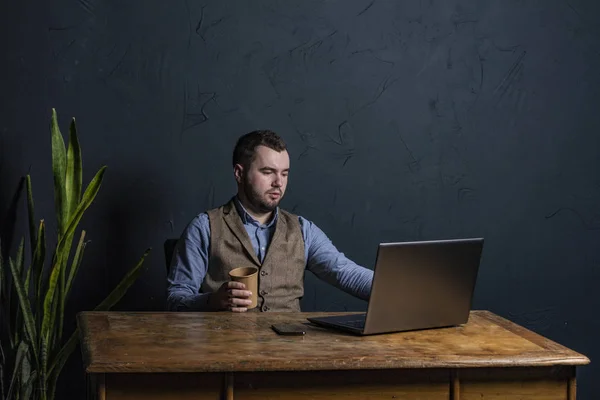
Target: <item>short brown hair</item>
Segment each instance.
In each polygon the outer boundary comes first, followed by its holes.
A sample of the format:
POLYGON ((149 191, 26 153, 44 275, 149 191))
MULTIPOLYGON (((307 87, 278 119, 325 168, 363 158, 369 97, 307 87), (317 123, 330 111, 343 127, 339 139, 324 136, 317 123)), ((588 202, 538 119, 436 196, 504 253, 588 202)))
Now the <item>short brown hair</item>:
POLYGON ((286 145, 282 138, 274 132, 269 130, 255 130, 240 137, 237 142, 233 152, 233 166, 240 164, 246 167, 250 165, 254 159, 256 147, 262 145, 272 149, 276 151, 281 152, 287 149, 286 145))

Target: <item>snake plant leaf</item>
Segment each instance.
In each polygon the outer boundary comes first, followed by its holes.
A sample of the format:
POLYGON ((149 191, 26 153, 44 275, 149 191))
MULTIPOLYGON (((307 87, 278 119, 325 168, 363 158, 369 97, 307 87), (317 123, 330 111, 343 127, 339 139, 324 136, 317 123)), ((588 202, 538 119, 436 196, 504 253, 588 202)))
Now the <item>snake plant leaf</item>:
POLYGON ((44 220, 41 220, 40 223, 34 244, 34 246, 31 265, 27 272, 25 280, 25 285, 26 293, 30 294, 30 282, 32 278, 33 280, 34 287, 33 290, 34 294, 39 292, 36 286, 38 281, 38 274, 40 277, 43 268, 43 264, 45 257, 45 227, 44 220), (41 240, 37 240, 38 237, 41 240))
POLYGON ((28 210, 28 216, 30 239, 30 248, 32 256, 33 257, 36 246, 36 236, 34 208, 34 204, 32 191, 32 187, 31 176, 27 175, 25 179, 26 181, 27 200, 28 210))
POLYGON ((81 150, 77 135, 75 118, 73 118, 70 125, 70 134, 68 148, 66 158, 66 167, 65 186, 67 209, 67 214, 69 218, 73 215, 81 198, 82 182, 82 163, 81 150))
POLYGON ((7 394, 7 399, 11 399, 12 393, 14 389, 15 385, 20 374, 20 369, 23 361, 28 351, 29 347, 26 341, 22 340, 19 344, 17 350, 15 359, 15 363, 9 388, 7 394))
MULTIPOLYGON (((86 189, 80 202, 77 207, 68 224, 64 236, 72 236, 85 211, 87 210, 93 201, 97 194, 101 185, 106 168, 104 165, 96 174, 86 189)), ((63 238, 56 247, 62 251, 65 247, 66 239, 63 238)))
POLYGON ((49 395, 47 400, 54 400, 55 396, 56 387, 58 379, 58 375, 54 380, 51 375, 49 378, 48 389, 48 395, 49 395))
MULTIPOLYGON (((51 269, 47 290, 44 298, 43 311, 42 326, 40 334, 40 341, 43 345, 48 346, 52 338, 54 323, 56 319, 55 310, 56 299, 55 296, 60 270, 61 255, 58 255, 56 260, 51 269)), ((40 373, 44 374, 43 368, 40 373)))
POLYGON ((48 371, 50 382, 50 388, 55 387, 63 367, 70 356, 74 351, 79 341, 79 329, 77 328, 72 334, 67 341, 63 346, 55 358, 48 371))
POLYGON ((13 280, 13 286, 14 286, 18 296, 21 313, 22 313, 26 331, 29 341, 32 345, 34 357, 37 363, 39 359, 36 349, 35 343, 37 343, 37 336, 33 316, 30 305, 29 299, 24 290, 23 283, 11 258, 8 258, 13 280))
POLYGON ((47 291, 44 298, 42 327, 41 338, 46 341, 47 346, 50 342, 52 333, 54 329, 55 315, 51 312, 55 298, 58 281, 62 270, 61 267, 69 255, 65 253, 66 241, 74 232, 85 211, 92 203, 101 185, 106 166, 103 166, 94 177, 86 189, 81 201, 72 217, 67 229, 59 240, 53 259, 47 291))
POLYGON ((61 295, 60 300, 62 305, 61 310, 64 308, 65 297, 67 293, 64 280, 66 273, 66 265, 70 252, 72 240, 74 232, 80 221, 84 213, 90 206, 97 194, 101 185, 106 168, 106 166, 102 166, 94 177, 86 189, 81 200, 71 218, 65 234, 57 246, 57 253, 62 255, 61 263, 57 264, 61 267, 59 276, 61 279, 61 295))
POLYGON ((65 186, 66 160, 66 153, 64 140, 59 128, 56 110, 52 108, 51 127, 52 161, 52 168, 54 180, 54 188, 55 206, 57 219, 59 238, 63 235, 66 229, 68 217, 67 210, 67 206, 65 186))
MULTIPOLYGON (((59 334, 58 332, 61 328, 53 321, 51 328, 49 339, 47 345, 48 351, 53 351, 56 347, 56 345, 59 341, 59 334)), ((61 294, 61 289, 60 284, 57 288, 58 290, 58 294, 57 298, 53 301, 51 314, 56 317, 54 319, 61 319, 58 313, 59 301, 61 294)))
POLYGON ((63 367, 69 357, 75 349, 79 340, 79 329, 77 328, 72 334, 56 356, 51 364, 48 374, 57 378, 58 378, 63 367))
MULTIPOLYGON (((4 260, 2 253, 2 243, 0 239, 0 303, 6 304, 6 309, 10 309, 10 293, 8 290, 8 273, 5 272, 5 268, 8 268, 4 260)), ((12 331, 10 327, 10 319, 6 318, 4 323, 7 325, 9 344, 11 348, 14 348, 14 339, 12 331)), ((0 365, 1 367, 4 363, 4 349, 0 340, 0 349, 3 361, 0 365)), ((4 389, 2 387, 0 390, 4 389)))
POLYGON ((129 288, 138 278, 142 271, 142 266, 145 259, 152 249, 148 247, 136 265, 131 269, 128 272, 113 290, 94 310, 97 311, 105 311, 111 308, 123 297, 129 288))
POLYGON ((74 231, 82 216, 84 211, 90 206, 94 199, 97 194, 102 182, 104 174, 106 170, 107 166, 102 166, 98 171, 87 187, 79 203, 69 221, 69 223, 66 231, 69 232, 69 230, 74 231))
POLYGON ((35 386, 35 383, 37 379, 37 370, 36 372, 35 370, 31 372, 29 379, 26 384, 27 385, 22 386, 21 397, 22 400, 27 400, 31 398, 32 392, 35 386))
POLYGON ((58 288, 58 300, 55 304, 53 311, 58 319, 58 324, 55 329, 53 333, 54 336, 50 348, 53 349, 55 348, 54 343, 60 343, 62 338, 62 334, 64 321, 64 310, 66 302, 65 285, 65 281, 64 277, 65 273, 64 268, 61 272, 61 282, 58 288))
POLYGON ((29 347, 32 345, 29 343, 27 343, 28 347, 27 351, 22 361, 20 369, 20 375, 19 382, 22 387, 22 383, 28 381, 30 377, 31 371, 31 357, 29 351, 29 347))
POLYGON ((48 374, 47 373, 48 349, 45 342, 42 340, 40 341, 41 347, 41 355, 40 376, 40 380, 41 398, 44 399, 47 397, 47 378, 48 374))
POLYGON ((73 241, 74 231, 70 231, 65 235, 64 247, 62 250, 63 257, 59 265, 60 272, 59 273, 58 298, 58 306, 60 310, 58 317, 59 318, 57 336, 59 340, 62 338, 63 325, 64 319, 64 312, 66 301, 66 285, 67 265, 73 241))
POLYGON ((80 237, 72 263, 71 267, 69 271, 69 276, 67 281, 66 290, 66 296, 68 296, 72 287, 72 285, 82 261, 84 252, 86 245, 85 239, 86 231, 82 230, 80 237))
MULTIPOLYGON (((82 161, 81 150, 77 134, 75 118, 72 118, 70 126, 70 134, 67 152, 65 184, 65 190, 67 206, 67 221, 69 221, 74 214, 81 199, 82 181, 82 161)), ((59 317, 58 338, 62 338, 62 328, 64 320, 64 312, 67 292, 66 289, 67 264, 73 240, 74 233, 68 236, 65 242, 64 254, 66 254, 61 265, 59 293, 59 317)))
MULTIPOLYGON (((143 271, 142 267, 145 259, 152 249, 148 248, 134 267, 130 269, 117 286, 113 290, 93 311, 104 311, 108 310, 121 300, 128 290, 136 281, 143 271)), ((76 347, 79 336, 79 329, 77 328, 59 352, 51 365, 48 373, 55 374, 57 378, 69 357, 76 347)))
POLYGON ((45 221, 42 219, 39 226, 38 231, 36 245, 34 253, 32 266, 35 289, 34 291, 35 297, 38 301, 36 311, 39 315, 41 308, 41 300, 42 298, 41 293, 43 289, 42 275, 44 262, 46 253, 45 221))
MULTIPOLYGON (((24 250, 24 238, 22 238, 19 245, 17 252, 17 257, 15 261, 16 270, 19 275, 19 279, 23 281, 24 250)), ((15 317, 15 330, 14 334, 15 342, 16 343, 20 342, 20 336, 21 330, 18 328, 22 327, 21 318, 22 320, 20 309, 17 309, 15 317)), ((23 290, 26 294, 28 293, 26 289, 23 290)))
POLYGON ((32 269, 30 266, 27 270, 27 272, 24 280, 24 284, 25 292, 28 293, 29 293, 31 276, 32 269))
POLYGON ((18 273, 22 280, 23 269, 24 259, 24 238, 22 238, 19 245, 17 252, 17 257, 15 261, 16 268, 18 273))
MULTIPOLYGON (((25 187, 25 178, 20 178, 17 188, 12 197, 7 205, 8 206, 4 215, 0 215, 0 231, 4 237, 3 242, 2 254, 6 262, 8 258, 10 250, 13 246, 13 241, 15 237, 14 233, 17 225, 17 221, 19 214, 21 196, 25 187)), ((10 286, 7 286, 6 288, 10 293, 10 286)), ((2 191, 7 191, 3 186, 2 191)), ((7 299, 10 303, 10 298, 7 299)), ((8 267, 8 264, 4 265, 8 267)))

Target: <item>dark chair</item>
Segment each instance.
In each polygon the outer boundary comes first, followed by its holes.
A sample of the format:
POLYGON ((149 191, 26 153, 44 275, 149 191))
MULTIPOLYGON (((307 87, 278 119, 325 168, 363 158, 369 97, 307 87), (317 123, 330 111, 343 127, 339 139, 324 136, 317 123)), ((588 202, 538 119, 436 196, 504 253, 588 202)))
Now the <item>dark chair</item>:
POLYGON ((178 241, 178 239, 167 239, 164 243, 165 262, 166 262, 167 273, 169 273, 171 261, 178 241))

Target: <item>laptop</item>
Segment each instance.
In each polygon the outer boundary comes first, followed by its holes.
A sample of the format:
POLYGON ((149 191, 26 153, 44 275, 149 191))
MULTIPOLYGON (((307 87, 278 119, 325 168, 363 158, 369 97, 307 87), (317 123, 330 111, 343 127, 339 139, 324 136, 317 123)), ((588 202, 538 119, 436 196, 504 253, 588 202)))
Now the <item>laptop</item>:
POLYGON ((311 323, 330 328, 342 330, 361 335, 365 335, 456 326, 468 321, 483 245, 483 238, 458 239, 394 243, 383 243, 379 244, 367 312, 340 316, 314 317, 307 318, 311 323))

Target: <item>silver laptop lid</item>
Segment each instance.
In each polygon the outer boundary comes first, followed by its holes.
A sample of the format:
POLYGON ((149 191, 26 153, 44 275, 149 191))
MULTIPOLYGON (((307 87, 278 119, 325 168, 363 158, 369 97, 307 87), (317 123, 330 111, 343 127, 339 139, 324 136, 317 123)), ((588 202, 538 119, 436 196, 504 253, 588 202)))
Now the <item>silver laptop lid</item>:
POLYGON ((393 243, 383 243, 379 245, 374 275, 369 302, 364 334, 389 332, 459 325, 467 322, 469 314, 483 246, 483 238, 462 239, 393 243))

